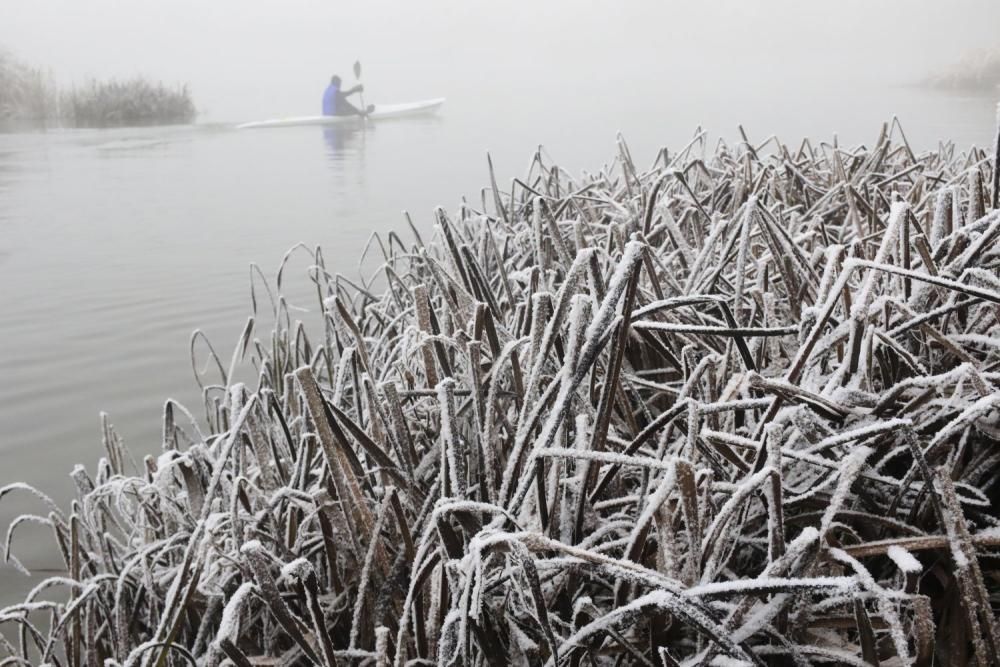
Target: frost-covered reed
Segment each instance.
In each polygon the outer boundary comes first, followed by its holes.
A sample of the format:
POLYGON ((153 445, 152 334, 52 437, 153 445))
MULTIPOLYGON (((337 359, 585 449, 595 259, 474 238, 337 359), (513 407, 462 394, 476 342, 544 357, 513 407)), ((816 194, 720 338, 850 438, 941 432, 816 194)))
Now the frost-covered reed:
POLYGON ((766 141, 710 144, 701 132, 679 152, 662 151, 648 169, 636 165, 623 141, 613 162, 596 174, 575 178, 538 153, 525 177, 501 189, 495 180, 452 218, 439 210, 434 239, 378 238, 380 287, 327 270, 321 250, 308 251, 324 327, 310 332, 273 286, 254 273, 253 314, 228 364, 210 351, 215 377, 204 382, 207 428, 171 401, 164 411, 162 454, 134 462, 109 424, 103 433, 106 454, 94 468, 73 472, 78 497, 65 509, 40 497, 38 515, 14 521, 6 545, 25 521, 48 524, 67 569, 0 614, 6 664, 555 665, 1000 664, 997 571, 1000 379, 1000 234, 992 156, 979 150, 914 153, 894 120, 871 146, 766 141), (257 372, 252 385, 231 380, 248 362, 257 372), (258 317, 278 321, 275 331, 256 331, 258 317))

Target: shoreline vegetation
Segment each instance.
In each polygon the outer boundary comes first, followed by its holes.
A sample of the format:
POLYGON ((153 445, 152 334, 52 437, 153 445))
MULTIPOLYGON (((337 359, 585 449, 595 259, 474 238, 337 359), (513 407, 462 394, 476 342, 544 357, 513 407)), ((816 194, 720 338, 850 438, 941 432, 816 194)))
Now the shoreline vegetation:
POLYGON ((967 92, 1000 93, 1000 49, 977 49, 968 52, 956 63, 944 70, 934 73, 923 80, 922 85, 931 88, 950 91, 967 92))
POLYGON ((83 128, 98 128, 192 123, 198 114, 187 85, 173 87, 139 77, 123 80, 91 80, 82 85, 64 88, 58 86, 52 73, 23 63, 10 54, 0 50, 0 124, 25 127, 44 127, 50 125, 83 128))
POLYGON ((537 152, 526 175, 503 188, 495 179, 453 217, 438 209, 435 236, 375 236, 381 288, 326 266, 321 249, 300 246, 287 253, 274 282, 252 270, 252 313, 228 363, 196 332, 191 360, 205 397, 205 422, 170 400, 164 405, 162 453, 135 460, 105 418, 104 455, 95 466, 72 471, 77 497, 67 508, 20 484, 0 492, 37 495, 38 513, 16 519, 7 534, 5 557, 16 564, 18 527, 30 522, 48 527, 67 571, 40 582, 23 603, 0 610, 0 650, 10 664, 403 665, 763 665, 777 659, 802 664, 885 665, 1000 664, 998 549, 1000 362, 1000 215, 997 174, 1000 146, 961 152, 951 143, 917 154, 894 118, 868 147, 775 139, 710 144, 704 131, 679 151, 661 150, 651 167, 637 166, 621 138, 613 161, 596 173, 574 177, 537 152), (311 332, 281 295, 284 267, 293 253, 308 255, 323 326, 311 332), (252 384, 232 380, 240 366, 256 369, 252 384))

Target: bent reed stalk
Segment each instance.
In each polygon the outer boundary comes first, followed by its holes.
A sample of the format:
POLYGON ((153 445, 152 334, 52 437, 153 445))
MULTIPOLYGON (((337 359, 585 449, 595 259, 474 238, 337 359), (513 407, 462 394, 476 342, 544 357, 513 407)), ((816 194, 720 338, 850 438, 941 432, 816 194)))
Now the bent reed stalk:
POLYGON ((537 152, 526 175, 501 190, 492 171, 478 206, 466 203, 454 219, 439 209, 435 237, 408 243, 395 233, 373 239, 381 255, 378 283, 329 272, 320 249, 307 249, 323 324, 318 336, 296 320, 280 291, 289 251, 273 286, 253 267, 252 314, 227 366, 199 333, 191 341, 215 365, 214 379, 200 371, 208 428, 171 400, 164 407, 162 454, 135 462, 105 419, 105 454, 93 471, 74 470, 77 498, 64 510, 41 495, 42 514, 17 518, 6 535, 7 560, 18 525, 35 520, 50 527, 67 569, 0 613, 0 646, 8 664, 614 665, 999 664, 998 602, 1000 347, 1000 210, 996 209, 995 155, 946 145, 916 154, 894 118, 871 147, 818 143, 709 143, 701 130, 680 152, 661 151, 648 169, 636 166, 623 139, 610 166, 577 179, 537 152), (233 381, 240 366, 255 368, 255 386, 233 381), (48 589, 65 589, 69 600, 50 601, 48 589), (257 331, 260 317, 276 321, 273 332, 257 331))

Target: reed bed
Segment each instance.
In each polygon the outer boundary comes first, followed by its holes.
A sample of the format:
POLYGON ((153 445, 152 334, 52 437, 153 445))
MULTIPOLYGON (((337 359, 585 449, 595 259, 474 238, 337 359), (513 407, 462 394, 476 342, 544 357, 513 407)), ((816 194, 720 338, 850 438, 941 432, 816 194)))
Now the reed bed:
POLYGON ((20 484, 0 492, 37 494, 40 512, 16 519, 6 537, 7 558, 19 527, 30 522, 48 525, 67 568, 0 613, 4 664, 233 665, 998 665, 998 518, 1000 372, 997 155, 945 145, 917 154, 893 120, 871 146, 766 141, 710 144, 702 131, 679 152, 661 151, 648 169, 636 166, 623 140, 613 161, 597 173, 574 178, 538 151, 526 176, 501 189, 495 180, 453 217, 438 209, 434 238, 375 237, 378 279, 352 279, 327 269, 321 249, 306 249, 324 327, 311 332, 281 295, 286 260, 272 283, 252 270, 253 312, 228 364, 196 333, 191 356, 204 391, 207 427, 171 400, 164 404, 162 454, 135 462, 106 420, 103 457, 94 469, 73 471, 78 497, 65 509, 20 484), (246 364, 255 370, 252 384, 232 380, 246 364), (261 319, 278 322, 272 331, 256 330, 261 319))
POLYGON ((58 94, 51 75, 40 69, 29 66, 16 59, 9 53, 0 48, 0 121, 38 121, 51 118, 58 105, 58 94))
POLYGON ((134 78, 126 81, 92 81, 85 86, 73 89, 63 94, 62 105, 63 116, 76 127, 136 126, 192 123, 196 116, 196 110, 188 86, 171 87, 141 78, 134 78))
POLYGON ((0 48, 0 121, 37 124, 54 123, 77 127, 110 127, 193 123, 197 114, 193 99, 187 86, 172 87, 139 77, 123 81, 113 80, 102 81, 92 80, 85 85, 62 90, 57 85, 52 74, 24 63, 0 48))
POLYGON ((965 53, 959 61, 947 68, 932 74, 924 79, 924 85, 934 88, 957 91, 995 93, 1000 89, 1000 49, 977 49, 965 53))

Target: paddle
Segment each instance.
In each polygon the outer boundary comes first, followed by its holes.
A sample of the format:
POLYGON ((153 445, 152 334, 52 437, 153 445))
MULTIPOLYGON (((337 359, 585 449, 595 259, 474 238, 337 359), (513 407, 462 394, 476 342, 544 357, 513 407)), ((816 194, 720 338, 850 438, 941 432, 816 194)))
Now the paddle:
MULTIPOLYGON (((361 84, 361 75, 362 69, 360 61, 356 60, 353 66, 353 72, 357 81, 361 84)), ((362 109, 366 115, 368 113, 368 109, 365 103, 363 91, 360 93, 361 97, 361 101, 362 109)))

